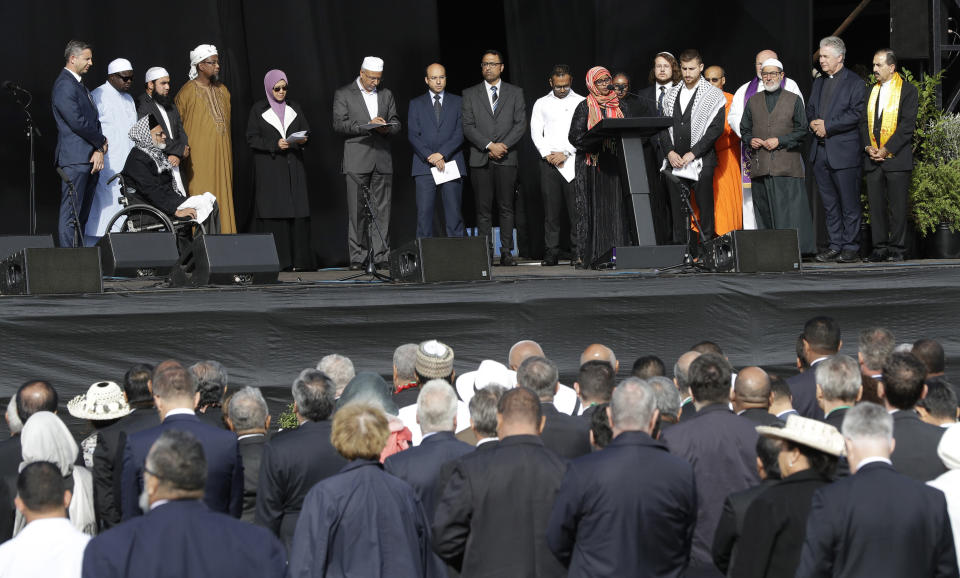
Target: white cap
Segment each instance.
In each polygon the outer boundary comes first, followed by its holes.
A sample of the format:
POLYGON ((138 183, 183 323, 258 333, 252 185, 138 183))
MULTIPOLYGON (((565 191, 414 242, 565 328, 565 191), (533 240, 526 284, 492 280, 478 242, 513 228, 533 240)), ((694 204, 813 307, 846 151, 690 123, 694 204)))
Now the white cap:
POLYGON ((132 71, 133 69, 132 65, 129 60, 123 58, 119 58, 110 62, 108 66, 107 73, 112 74, 125 71, 132 71))
POLYGON ((169 77, 169 74, 165 68, 161 67, 150 67, 146 72, 145 78, 145 82, 149 82, 154 81, 160 78, 169 77))
POLYGON ((372 72, 382 72, 384 63, 383 59, 373 56, 368 56, 364 58, 360 69, 366 70, 372 72))
POLYGON ((768 58, 762 62, 761 66, 761 70, 768 66, 774 66, 778 68, 783 72, 783 64, 778 59, 772 58, 768 58))

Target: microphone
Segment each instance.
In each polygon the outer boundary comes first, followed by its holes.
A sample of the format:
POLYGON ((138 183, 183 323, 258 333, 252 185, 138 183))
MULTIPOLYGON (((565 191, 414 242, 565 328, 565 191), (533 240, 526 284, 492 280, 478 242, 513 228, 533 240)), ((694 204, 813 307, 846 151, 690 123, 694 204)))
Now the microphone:
MULTIPOLYGON (((644 95, 634 92, 629 91, 625 91, 625 94, 631 95, 636 97, 647 101, 654 104, 656 107, 657 100, 648 96, 644 95)), ((615 88, 613 84, 607 86, 608 90, 615 92, 615 88)))
POLYGON ((72 187, 72 182, 63 169, 59 166, 57 166, 56 171, 60 178, 65 182, 71 185, 72 187))
POLYGON ((31 93, 23 88, 15 81, 5 80, 0 86, 5 90, 11 93, 24 93, 29 95, 31 93))

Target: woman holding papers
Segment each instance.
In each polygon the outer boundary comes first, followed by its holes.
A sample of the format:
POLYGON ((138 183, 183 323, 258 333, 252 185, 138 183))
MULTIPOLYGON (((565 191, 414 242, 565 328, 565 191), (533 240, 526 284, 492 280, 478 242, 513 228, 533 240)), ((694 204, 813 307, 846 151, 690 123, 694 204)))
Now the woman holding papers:
POLYGON ((303 149, 307 141, 309 126, 305 116, 296 104, 287 100, 288 79, 281 70, 271 70, 265 75, 264 86, 267 98, 254 104, 250 114, 246 136, 254 157, 256 213, 258 230, 274 234, 281 270, 309 270, 315 268, 312 248, 310 242, 310 213, 307 182, 303 159, 303 149))

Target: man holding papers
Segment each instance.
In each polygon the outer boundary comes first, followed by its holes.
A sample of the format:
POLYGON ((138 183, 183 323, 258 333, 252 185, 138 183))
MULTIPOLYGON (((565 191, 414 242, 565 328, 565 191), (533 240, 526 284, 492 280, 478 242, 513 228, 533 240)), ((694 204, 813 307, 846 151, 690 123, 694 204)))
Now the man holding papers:
POLYGON ((408 138, 414 150, 411 173, 415 180, 417 212, 417 238, 434 237, 433 222, 436 197, 439 190, 444 213, 445 232, 447 237, 461 237, 465 234, 461 210, 462 178, 466 168, 462 154, 463 134, 460 97, 446 92, 446 72, 442 65, 435 63, 427 66, 425 80, 429 92, 411 100, 408 112, 408 138))

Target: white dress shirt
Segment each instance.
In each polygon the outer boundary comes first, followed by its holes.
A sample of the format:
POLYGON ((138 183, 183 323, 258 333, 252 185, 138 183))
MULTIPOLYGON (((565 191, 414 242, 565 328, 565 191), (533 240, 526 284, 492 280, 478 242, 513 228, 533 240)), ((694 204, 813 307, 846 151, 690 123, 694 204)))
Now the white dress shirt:
POLYGON ((82 81, 81 76, 72 70, 68 68, 64 67, 64 69, 68 71, 77 81, 78 83, 82 81))
POLYGON ((575 109, 584 98, 571 90, 565 98, 557 98, 552 89, 547 95, 537 100, 533 107, 530 123, 531 137, 542 159, 554 152, 561 152, 567 155, 568 159, 562 168, 557 169, 564 177, 567 182, 571 182, 575 175, 575 165, 572 159, 576 153, 575 147, 569 142, 568 137, 570 126, 575 109))
POLYGON ((688 105, 693 98, 699 85, 699 81, 693 88, 688 88, 685 83, 681 88, 679 95, 680 113, 683 114, 686 110, 688 105))
POLYGON ((359 87, 369 114, 371 119, 378 117, 377 89, 375 87, 373 91, 369 92, 365 90, 358 75, 356 82, 359 87))
POLYGON ((16 537, 0 545, 0 578, 80 578, 84 551, 90 537, 76 529, 67 518, 45 518, 36 520, 26 525, 16 537))

